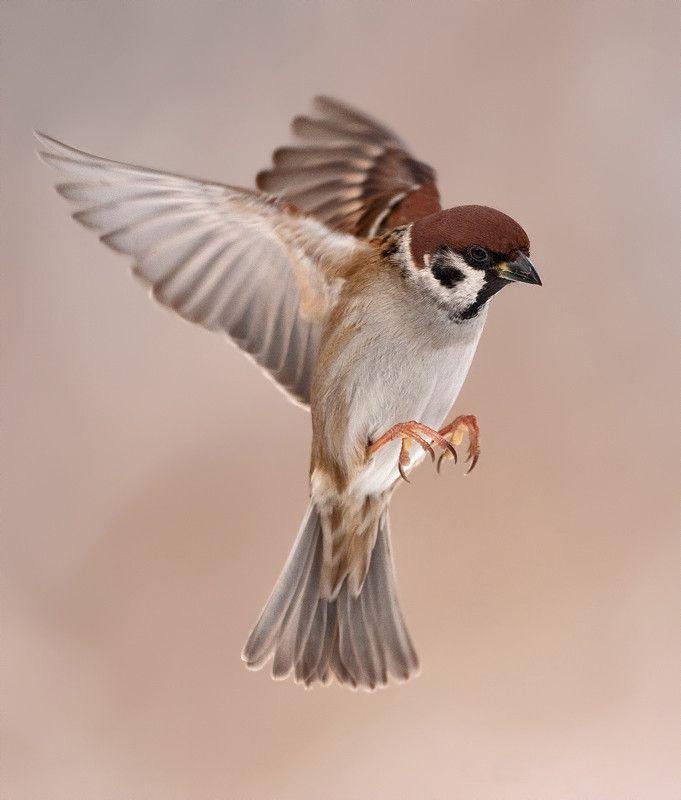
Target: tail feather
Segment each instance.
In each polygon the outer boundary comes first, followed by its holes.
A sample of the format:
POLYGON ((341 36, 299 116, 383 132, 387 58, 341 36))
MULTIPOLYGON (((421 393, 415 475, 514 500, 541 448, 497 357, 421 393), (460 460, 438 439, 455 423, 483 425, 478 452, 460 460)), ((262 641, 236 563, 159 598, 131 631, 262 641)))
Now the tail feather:
POLYGON ((390 549, 387 510, 381 516, 368 570, 360 592, 355 597, 346 578, 334 599, 325 599, 322 589, 324 548, 320 515, 311 503, 284 568, 266 605, 243 650, 242 657, 250 668, 258 669, 273 655, 272 676, 283 679, 293 671, 295 680, 309 686, 316 682, 327 683, 332 673, 340 683, 367 689, 385 685, 390 677, 405 681, 418 670, 418 660, 398 604, 390 549))
POLYGON ((337 640, 337 628, 338 624, 336 607, 336 603, 324 600, 326 607, 326 625, 322 635, 322 645, 321 654, 316 669, 309 674, 306 681, 306 685, 309 686, 313 684, 318 680, 326 685, 331 681, 331 660, 334 647, 337 640))
POLYGON ((397 600, 393 572, 389 540, 387 535, 379 535, 372 556, 372 562, 367 578, 370 584, 369 595, 373 601, 373 611, 380 635, 379 641, 384 648, 388 671, 405 680, 409 678, 412 671, 418 664, 418 659, 409 635, 397 600), (384 602, 387 597, 392 598, 393 602, 384 602))
POLYGON ((346 625, 348 632, 349 646, 354 660, 353 669, 360 685, 367 686, 372 689, 378 685, 378 675, 368 630, 362 610, 361 593, 358 597, 353 598, 350 591, 346 590, 346 625))
POLYGON ((322 538, 318 537, 314 550, 314 558, 308 578, 301 594, 300 611, 295 638, 295 658, 296 664, 300 661, 310 638, 310 632, 320 604, 319 600, 320 592, 320 579, 322 564, 322 553, 323 549, 322 538))
POLYGON ((241 656, 252 669, 259 669, 272 653, 272 647, 275 643, 276 636, 290 614, 297 591, 311 550, 317 538, 319 520, 315 509, 310 506, 281 574, 259 619, 252 631, 241 656))
POLYGON ((380 684, 385 684, 388 678, 386 658, 382 641, 377 623, 377 617, 373 609, 373 604, 370 595, 371 591, 368 587, 367 592, 363 592, 360 596, 362 614, 373 656, 376 667, 377 682, 380 684))
POLYGON ((351 678, 352 685, 371 685, 366 678, 366 666, 358 658, 353 646, 351 630, 351 614, 350 614, 347 582, 345 582, 340 590, 337 601, 337 611, 339 620, 338 643, 338 653, 341 661, 351 678))
POLYGON ((307 639, 295 666, 295 681, 307 683, 311 677, 315 674, 322 655, 325 640, 324 636, 326 628, 327 610, 327 602, 322 600, 318 602, 307 639))
POLYGON ((322 546, 321 537, 317 537, 308 554, 306 566, 301 576, 294 596, 283 618, 276 638, 272 672, 273 678, 284 680, 299 661, 302 650, 306 642, 319 599, 319 580, 322 558, 322 546))

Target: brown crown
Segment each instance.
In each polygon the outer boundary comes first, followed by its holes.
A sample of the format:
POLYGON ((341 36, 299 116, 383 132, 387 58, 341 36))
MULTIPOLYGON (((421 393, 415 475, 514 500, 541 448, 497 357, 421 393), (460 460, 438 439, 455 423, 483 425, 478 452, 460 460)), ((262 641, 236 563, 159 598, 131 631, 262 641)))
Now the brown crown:
POLYGON ((411 249, 415 264, 419 268, 424 266, 423 258, 424 254, 434 252, 438 247, 449 246, 460 253, 474 245, 483 247, 495 253, 510 255, 518 251, 522 251, 529 255, 529 239, 522 227, 506 214, 485 206, 469 205, 439 211, 414 222, 411 231, 411 249))

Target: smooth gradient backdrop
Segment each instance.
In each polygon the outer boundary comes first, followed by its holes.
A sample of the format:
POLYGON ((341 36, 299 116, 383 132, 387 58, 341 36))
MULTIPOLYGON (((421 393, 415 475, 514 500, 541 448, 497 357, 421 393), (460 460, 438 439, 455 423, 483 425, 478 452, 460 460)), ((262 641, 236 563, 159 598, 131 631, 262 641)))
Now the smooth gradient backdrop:
POLYGON ((1 10, 2 324, 2 800, 677 800, 679 789, 678 351, 679 4, 675 2, 46 2, 8 1, 1 10), (249 186, 275 146, 288 142, 288 121, 317 92, 330 93, 366 109, 398 130, 419 157, 435 165, 446 204, 481 203, 503 208, 527 228, 544 287, 512 286, 498 296, 457 410, 479 415, 484 455, 471 477, 450 466, 440 478, 425 464, 395 496, 394 546, 402 604, 422 661, 422 675, 410 684, 369 695, 332 687, 310 691, 243 669, 239 650, 282 565, 306 504, 310 423, 225 339, 190 326, 154 304, 128 275, 128 264, 71 221, 66 204, 51 189, 56 176, 33 156, 33 126, 98 155, 249 186))

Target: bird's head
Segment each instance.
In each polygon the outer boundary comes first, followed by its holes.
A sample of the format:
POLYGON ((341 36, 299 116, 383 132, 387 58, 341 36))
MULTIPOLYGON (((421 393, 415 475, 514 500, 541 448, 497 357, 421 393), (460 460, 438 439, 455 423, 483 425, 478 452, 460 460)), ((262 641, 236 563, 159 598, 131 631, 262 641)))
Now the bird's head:
POLYGON ((541 285, 541 281, 529 257, 529 239, 522 227, 506 214, 485 206, 470 205, 439 211, 415 222, 408 228, 408 244, 412 276, 441 304, 448 308, 452 317, 464 320, 474 318, 491 297, 511 281, 541 285))

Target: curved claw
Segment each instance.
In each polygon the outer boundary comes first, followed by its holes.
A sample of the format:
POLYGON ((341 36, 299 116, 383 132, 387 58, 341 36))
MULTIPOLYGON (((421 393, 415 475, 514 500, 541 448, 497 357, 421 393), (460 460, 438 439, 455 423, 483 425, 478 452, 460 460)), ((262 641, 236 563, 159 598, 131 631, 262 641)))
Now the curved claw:
POLYGON ((433 462, 435 461, 435 452, 431 445, 424 439, 416 433, 412 432, 411 436, 412 436, 417 443, 430 455, 433 462))
POLYGON ((475 467, 478 462, 479 458, 479 451, 474 452, 470 451, 469 452, 466 460, 471 462, 465 473, 466 475, 470 474, 475 467))
POLYGON ((458 457, 457 453, 455 449, 452 445, 449 445, 448 449, 439 456, 436 469, 438 474, 440 474, 441 467, 443 460, 447 460, 450 458, 453 460, 455 465, 456 465, 458 461, 458 457))
POLYGON ((467 453, 466 462, 470 462, 470 466, 466 470, 465 474, 469 474, 475 467, 478 461, 480 453, 479 434, 479 429, 476 417, 473 415, 464 415, 458 417, 451 423, 438 432, 442 435, 451 437, 453 443, 459 444, 461 441, 465 432, 468 432, 469 444, 467 453))
POLYGON ((445 442, 447 450, 452 454, 453 459, 455 463, 456 464, 458 460, 457 452, 455 448, 452 443, 445 439, 445 442))
MULTIPOLYGON (((400 476, 409 483, 405 470, 410 465, 410 457, 409 452, 412 441, 416 441, 421 448, 430 455, 432 463, 436 461, 435 445, 443 449, 445 457, 457 460, 457 454, 455 448, 445 436, 427 426, 413 420, 409 422, 396 424, 374 442, 370 442, 367 447, 367 457, 371 458, 380 448, 399 437, 403 440, 398 461, 398 468, 400 476), (432 443, 428 440, 432 439, 432 443)), ((441 457, 437 464, 438 472, 440 468, 441 457)))

